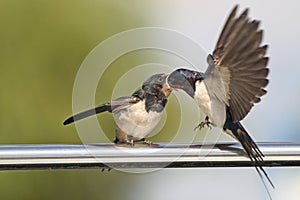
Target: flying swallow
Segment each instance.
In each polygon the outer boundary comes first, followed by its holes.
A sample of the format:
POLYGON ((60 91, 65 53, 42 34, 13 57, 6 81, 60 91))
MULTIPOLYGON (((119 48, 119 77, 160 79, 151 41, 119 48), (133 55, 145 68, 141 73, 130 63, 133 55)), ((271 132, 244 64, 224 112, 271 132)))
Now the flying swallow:
MULTIPOLYGON (((235 6, 228 18, 226 22, 212 54, 207 56, 208 68, 204 73, 185 69, 178 69, 171 73, 167 78, 167 82, 170 88, 175 89, 181 89, 194 99, 206 116, 205 120, 196 127, 200 128, 211 125, 221 128, 240 143, 252 162, 261 178, 263 173, 273 188, 275 187, 262 166, 264 155, 250 136, 240 122, 249 112, 255 103, 260 102, 260 97, 266 94, 265 88, 268 83, 267 76, 269 72, 267 66, 269 58, 265 56, 267 49, 267 45, 261 46, 263 31, 259 29, 259 21, 248 19, 248 8, 237 17, 236 14, 238 6, 235 6)), ((267 190, 270 197, 269 191, 267 190)))
POLYGON ((68 118, 62 123, 66 125, 85 118, 93 115, 107 111, 113 113, 116 123, 116 136, 114 142, 117 143, 127 143, 133 145, 134 142, 141 141, 150 144, 152 143, 146 140, 146 138, 157 125, 163 115, 163 112, 167 102, 167 97, 171 94, 171 89, 166 86, 166 74, 155 74, 143 82, 142 88, 133 93, 131 96, 121 97, 111 101, 107 102, 96 107, 82 112, 68 118))

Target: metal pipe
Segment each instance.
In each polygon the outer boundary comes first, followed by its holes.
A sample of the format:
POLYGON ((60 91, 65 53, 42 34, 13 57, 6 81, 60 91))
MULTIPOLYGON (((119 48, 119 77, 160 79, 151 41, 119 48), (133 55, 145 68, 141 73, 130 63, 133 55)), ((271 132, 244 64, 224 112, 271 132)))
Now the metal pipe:
MULTIPOLYGON (((48 144, 0 145, 0 170, 56 169, 105 168, 178 168, 205 167, 247 167, 252 165, 239 144, 235 143, 201 144, 202 143, 184 144, 175 144, 160 143, 149 146, 146 144, 136 144, 132 147, 128 145, 100 144, 89 144, 85 145, 67 144, 48 144)), ((258 143, 259 148, 265 154, 263 166, 273 167, 286 166, 300 166, 300 143, 258 143)))

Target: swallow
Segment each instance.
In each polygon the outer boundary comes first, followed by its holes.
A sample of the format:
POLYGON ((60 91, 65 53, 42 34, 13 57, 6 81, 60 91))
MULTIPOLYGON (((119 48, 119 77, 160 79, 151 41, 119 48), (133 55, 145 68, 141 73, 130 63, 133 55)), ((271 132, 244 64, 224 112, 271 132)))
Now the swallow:
POLYGON ((125 143, 133 145, 134 142, 143 141, 144 143, 151 144, 151 142, 146 140, 146 138, 157 125, 162 118, 164 109, 167 103, 167 99, 171 92, 171 88, 167 87, 166 80, 167 74, 156 74, 153 75, 143 82, 142 87, 130 96, 121 97, 111 101, 107 102, 96 107, 76 114, 66 119, 63 123, 65 126, 74 122, 102 112, 109 112, 113 114, 116 122, 116 136, 114 142, 117 143, 125 143))
MULTIPOLYGON (((260 98, 268 92, 264 89, 269 82, 267 78, 269 71, 267 67, 269 57, 265 56, 268 45, 261 45, 263 32, 259 27, 259 21, 248 19, 248 9, 245 9, 238 17, 236 14, 238 6, 235 6, 228 18, 225 24, 212 54, 208 55, 207 59, 208 67, 204 73, 183 68, 173 71, 167 78, 167 83, 171 89, 181 89, 194 99, 206 116, 204 121, 199 124, 196 128, 202 128, 206 125, 208 126, 212 125, 220 128, 239 142, 250 159, 263 182, 265 187, 267 188, 262 176, 262 174, 266 177, 271 186, 274 188, 273 184, 266 172, 262 167, 264 155, 250 136, 240 122, 249 112, 255 103, 260 102, 260 98)), ((270 197, 269 191, 267 190, 270 197)))

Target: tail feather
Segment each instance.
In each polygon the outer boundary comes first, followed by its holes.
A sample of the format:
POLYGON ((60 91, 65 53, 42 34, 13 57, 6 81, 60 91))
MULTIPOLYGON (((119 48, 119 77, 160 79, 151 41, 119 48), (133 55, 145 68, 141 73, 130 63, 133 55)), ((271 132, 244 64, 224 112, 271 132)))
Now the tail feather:
POLYGON ((66 119, 63 123, 63 125, 67 125, 79 120, 86 118, 90 116, 95 115, 99 113, 107 111, 111 112, 111 107, 110 103, 106 103, 99 106, 82 112, 74 115, 66 119))
POLYGON ((240 122, 237 122, 232 124, 236 124, 237 128, 231 132, 233 132, 233 133, 241 144, 251 160, 254 166, 262 172, 264 172, 263 173, 272 187, 275 188, 274 185, 266 172, 263 168, 262 166, 264 161, 263 158, 264 156, 262 152, 261 152, 256 144, 250 136, 243 127, 240 122))
POLYGON ((270 198, 271 200, 271 196, 267 187, 264 181, 263 176, 263 174, 273 188, 275 188, 274 184, 272 182, 267 173, 262 166, 264 161, 263 158, 264 156, 254 141, 251 137, 246 131, 240 122, 231 122, 227 121, 225 124, 224 129, 228 134, 232 136, 239 141, 243 148, 245 152, 246 152, 252 163, 259 175, 267 191, 270 198))

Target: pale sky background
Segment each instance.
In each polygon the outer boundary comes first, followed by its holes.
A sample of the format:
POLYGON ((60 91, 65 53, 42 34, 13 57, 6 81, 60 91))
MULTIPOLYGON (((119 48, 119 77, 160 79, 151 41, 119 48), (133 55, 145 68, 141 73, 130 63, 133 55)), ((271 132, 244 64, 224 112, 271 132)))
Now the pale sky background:
MULTIPOLYGON (((292 0, 278 1, 265 0, 245 1, 218 1, 214 0, 206 1, 191 0, 187 1, 174 0, 152 3, 145 10, 141 10, 141 16, 144 16, 149 26, 168 28, 181 32, 199 43, 208 52, 212 51, 225 21, 229 13, 235 4, 240 4, 240 11, 249 6, 251 17, 262 21, 261 26, 264 30, 264 43, 269 45, 268 55, 270 58, 269 67, 271 71, 269 75, 270 83, 267 88, 268 94, 262 98, 262 102, 257 105, 242 122, 256 141, 280 142, 287 141, 300 141, 299 127, 300 111, 300 81, 299 77, 300 71, 298 60, 300 49, 300 30, 299 17, 300 3, 292 0)), ((126 182, 120 182, 119 187, 130 193, 127 197, 116 194, 118 198, 129 199, 139 196, 144 199, 227 199, 236 200, 268 199, 267 194, 254 168, 247 168, 239 169, 235 168, 225 169, 216 169, 162 170, 158 172, 133 176, 131 185, 127 187, 126 182), (146 192, 151 188, 151 193, 146 192)), ((277 189, 271 191, 274 200, 299 199, 300 193, 300 168, 266 168, 277 189)), ((127 9, 132 9, 130 4, 127 9)), ((207 67, 203 65, 202 70, 207 67)))

